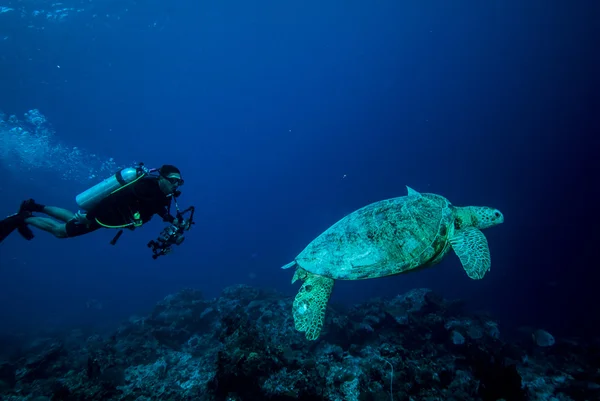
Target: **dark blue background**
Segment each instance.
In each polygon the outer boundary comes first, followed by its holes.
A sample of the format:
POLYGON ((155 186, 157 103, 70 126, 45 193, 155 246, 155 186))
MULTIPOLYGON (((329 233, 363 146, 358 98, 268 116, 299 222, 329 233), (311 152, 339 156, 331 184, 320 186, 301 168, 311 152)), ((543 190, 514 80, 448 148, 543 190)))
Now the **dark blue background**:
MULTIPOLYGON (((60 23, 46 23, 43 30, 27 28, 28 21, 14 13, 0 14, 0 33, 9 37, 1 43, 0 110, 18 116, 35 107, 47 117, 61 142, 126 163, 140 160, 153 167, 168 163, 179 165, 186 180, 180 206, 196 205, 198 223, 172 255, 153 261, 145 244, 163 228, 158 218, 143 229, 123 236, 115 248, 108 244, 115 232, 101 231, 80 238, 58 240, 40 232, 29 244, 15 234, 0 246, 0 314, 5 330, 87 324, 110 326, 134 313, 145 313, 163 296, 191 285, 213 298, 228 284, 246 283, 294 295, 298 285, 289 285, 293 272, 279 270, 323 230, 348 213, 371 202, 406 194, 406 186, 447 196, 455 205, 490 205, 505 212, 505 224, 485 231, 492 253, 492 270, 481 282, 468 279, 453 253, 438 267, 399 277, 336 284, 333 302, 353 303, 375 296, 393 296, 415 287, 431 287, 445 296, 465 299, 472 308, 490 310, 505 327, 525 325, 544 328, 560 335, 582 335, 597 327, 598 239, 598 81, 600 40, 594 24, 599 20, 595 3, 546 1, 464 2, 337 1, 333 2, 223 1, 212 4, 188 0, 173 2, 94 3, 91 8, 60 23), (103 302, 103 310, 86 309, 88 298, 103 302)), ((89 185, 65 181, 52 171, 15 171, 2 164, 0 212, 12 214, 23 199, 33 197, 39 202, 75 209, 74 197, 89 185)))

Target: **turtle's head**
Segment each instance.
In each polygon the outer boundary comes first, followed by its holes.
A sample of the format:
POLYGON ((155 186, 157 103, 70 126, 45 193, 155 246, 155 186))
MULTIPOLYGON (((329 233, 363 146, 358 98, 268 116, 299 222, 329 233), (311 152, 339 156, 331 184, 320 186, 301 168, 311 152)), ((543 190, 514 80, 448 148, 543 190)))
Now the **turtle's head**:
POLYGON ((477 206, 468 206, 466 207, 456 207, 455 212, 456 216, 455 221, 456 228, 459 229, 465 227, 472 226, 481 229, 491 227, 504 222, 504 215, 497 209, 489 207, 477 206))

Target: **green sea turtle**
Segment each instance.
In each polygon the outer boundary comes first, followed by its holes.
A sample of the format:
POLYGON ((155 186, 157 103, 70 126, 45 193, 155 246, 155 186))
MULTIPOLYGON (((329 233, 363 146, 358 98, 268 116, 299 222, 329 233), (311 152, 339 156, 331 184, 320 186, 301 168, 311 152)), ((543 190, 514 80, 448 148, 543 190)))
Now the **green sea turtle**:
POLYGON ((504 219, 502 213, 495 208, 474 206, 460 207, 454 206, 445 197, 430 193, 420 193, 407 186, 408 195, 372 203, 342 218, 315 239, 291 262, 281 268, 297 267, 291 283, 299 279, 303 282, 293 303, 293 315, 296 329, 305 333, 307 339, 314 340, 318 338, 324 322, 325 313, 335 280, 355 280, 376 278, 399 274, 434 265, 440 262, 451 249, 457 254, 467 275, 473 279, 482 279, 490 267, 490 254, 486 238, 480 230, 502 223, 504 219))

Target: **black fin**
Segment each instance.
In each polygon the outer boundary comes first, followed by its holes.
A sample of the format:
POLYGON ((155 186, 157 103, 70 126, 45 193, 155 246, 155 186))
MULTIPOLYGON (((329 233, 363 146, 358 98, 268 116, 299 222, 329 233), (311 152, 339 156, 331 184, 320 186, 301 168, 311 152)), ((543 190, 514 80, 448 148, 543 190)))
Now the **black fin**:
POLYGON ((0 222, 0 243, 7 237, 16 229, 23 225, 23 217, 18 214, 13 215, 9 216, 1 221, 0 222))
POLYGON ((24 223, 17 227, 17 229, 19 233, 24 239, 29 240, 33 239, 34 237, 34 235, 30 228, 24 223))

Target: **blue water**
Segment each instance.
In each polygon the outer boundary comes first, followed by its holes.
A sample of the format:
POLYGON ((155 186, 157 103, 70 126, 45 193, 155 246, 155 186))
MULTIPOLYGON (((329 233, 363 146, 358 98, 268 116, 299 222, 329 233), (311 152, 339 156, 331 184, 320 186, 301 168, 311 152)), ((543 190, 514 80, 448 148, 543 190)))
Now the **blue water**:
POLYGON ((243 283, 295 295, 299 284, 291 285, 292 272, 278 268, 292 260, 312 239, 345 215, 369 203, 406 194, 406 186, 443 195, 456 205, 484 205, 498 208, 505 214, 505 224, 485 230, 492 254, 492 269, 481 282, 468 279, 454 253, 434 268, 402 276, 336 284, 331 303, 347 305, 378 296, 390 297, 416 287, 429 287, 446 297, 463 299, 471 309, 489 311, 504 328, 535 327, 563 336, 593 335, 600 322, 597 312, 598 186, 598 74, 600 70, 597 4, 581 2, 513 1, 474 2, 242 1, 65 1, 53 6, 53 2, 2 0, 0 18, 0 171, 0 215, 14 214, 23 198, 76 210, 75 196, 117 170, 142 160, 149 167, 175 163, 185 179, 180 206, 196 205, 196 225, 173 253, 154 261, 146 245, 165 225, 157 218, 136 232, 126 232, 114 247, 109 244, 115 231, 101 230, 79 238, 58 240, 36 229, 34 241, 26 242, 15 233, 0 245, 0 316, 3 330, 16 331, 85 326, 109 329, 132 314, 145 314, 159 299, 182 288, 194 287, 215 298, 228 285, 243 283))

